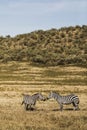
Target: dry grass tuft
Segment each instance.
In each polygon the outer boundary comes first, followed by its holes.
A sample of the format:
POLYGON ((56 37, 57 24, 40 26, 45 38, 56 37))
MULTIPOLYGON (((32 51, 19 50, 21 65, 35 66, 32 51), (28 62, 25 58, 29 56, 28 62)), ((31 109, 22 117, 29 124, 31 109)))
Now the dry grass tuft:
POLYGON ((0 65, 2 69, 0 71, 0 130, 86 130, 87 128, 87 84, 86 80, 80 80, 86 78, 87 80, 87 74, 86 76, 87 69, 82 68, 78 67, 47 67, 49 68, 43 67, 37 67, 31 66, 26 63, 10 63, 6 64, 2 64, 0 65), (74 93, 78 95, 80 99, 80 110, 78 111, 74 111, 72 110, 73 106, 72 105, 64 106, 64 109, 61 113, 59 110, 59 106, 55 100, 51 99, 52 100, 42 101, 37 101, 36 108, 34 111, 26 111, 24 110, 24 106, 21 106, 22 98, 22 94, 24 93, 33 94, 37 92, 41 92, 43 95, 48 96, 48 95, 51 90, 54 91, 59 92, 63 95, 69 94, 70 93, 74 93), (76 77, 78 77, 78 80, 76 80, 76 77), (73 76, 73 81, 72 79, 73 76))

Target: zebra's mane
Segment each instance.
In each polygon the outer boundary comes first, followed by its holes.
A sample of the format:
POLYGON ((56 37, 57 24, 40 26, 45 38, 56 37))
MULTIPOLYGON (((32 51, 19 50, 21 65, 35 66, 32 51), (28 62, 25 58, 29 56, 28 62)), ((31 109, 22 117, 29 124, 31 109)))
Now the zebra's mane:
MULTIPOLYGON (((52 93, 57 95, 55 96, 58 96, 65 97, 66 95, 62 95, 56 92, 54 92, 52 93)), ((68 96, 74 96, 76 94, 72 93, 70 94, 67 95, 68 96)))
POLYGON ((41 93, 36 93, 31 96, 39 95, 41 93))
POLYGON ((31 96, 28 94, 21 94, 24 96, 31 96))
POLYGON ((60 95, 60 94, 54 91, 53 94, 60 95))
POLYGON ((53 97, 56 98, 61 95, 58 94, 60 93, 55 92, 51 92, 53 93, 53 97))
POLYGON ((40 93, 36 93, 31 96, 37 95, 40 93))

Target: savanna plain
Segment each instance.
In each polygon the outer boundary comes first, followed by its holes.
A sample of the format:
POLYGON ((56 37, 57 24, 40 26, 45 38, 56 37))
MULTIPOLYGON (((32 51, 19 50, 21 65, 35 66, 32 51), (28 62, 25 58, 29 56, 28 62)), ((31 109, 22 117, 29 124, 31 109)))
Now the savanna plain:
POLYGON ((57 66, 52 67, 34 66, 31 65, 27 62, 10 62, 6 63, 1 63, 0 66, 0 130, 87 130, 87 68, 72 66, 57 66), (62 112, 59 110, 59 106, 56 101, 52 99, 45 101, 37 101, 35 110, 31 111, 25 111, 24 107, 25 106, 21 105, 23 96, 21 95, 24 94, 29 94, 31 95, 40 92, 45 96, 47 97, 50 92, 51 91, 55 91, 61 94, 62 95, 66 95, 72 93, 74 93, 79 96, 80 102, 79 106, 80 110, 79 111, 75 111, 73 110, 73 106, 71 105, 64 106, 64 110, 62 112))

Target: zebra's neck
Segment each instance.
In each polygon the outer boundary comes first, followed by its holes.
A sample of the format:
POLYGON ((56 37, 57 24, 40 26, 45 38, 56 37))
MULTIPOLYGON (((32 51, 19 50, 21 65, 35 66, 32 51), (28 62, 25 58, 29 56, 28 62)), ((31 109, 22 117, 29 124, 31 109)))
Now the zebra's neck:
POLYGON ((57 98, 61 96, 60 95, 56 93, 53 93, 53 97, 55 100, 59 99, 57 98))
POLYGON ((36 94, 32 95, 33 98, 37 100, 39 98, 38 94, 36 94))

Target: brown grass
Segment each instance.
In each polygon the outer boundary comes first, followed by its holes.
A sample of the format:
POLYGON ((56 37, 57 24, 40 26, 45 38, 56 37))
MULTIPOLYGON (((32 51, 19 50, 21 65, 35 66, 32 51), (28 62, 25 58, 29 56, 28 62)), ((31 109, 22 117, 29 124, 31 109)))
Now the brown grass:
MULTIPOLYGON (((0 78, 0 130, 86 130, 87 128, 87 85, 83 85, 78 82, 78 85, 74 85, 73 81, 72 80, 72 84, 63 84, 67 78, 71 79, 68 74, 66 75, 67 72, 71 73, 71 76, 75 77, 75 75, 77 76, 79 72, 83 73, 87 72, 87 69, 78 67, 47 67, 49 68, 43 67, 37 67, 31 66, 27 63, 9 63, 7 64, 0 64, 1 68, 0 73, 1 71, 0 78), (72 105, 64 106, 64 110, 61 112, 59 110, 59 106, 55 100, 51 99, 52 100, 42 101, 37 101, 36 108, 34 111, 26 111, 24 110, 24 106, 21 106, 22 98, 22 93, 24 93, 33 94, 39 91, 40 92, 44 95, 47 96, 48 94, 51 90, 59 92, 63 95, 69 94, 70 93, 74 93, 78 95, 80 99, 80 106, 79 104, 80 110, 78 111, 74 111, 72 110, 73 106, 72 105), (60 79, 60 75, 56 75, 56 73, 54 77, 51 76, 53 75, 43 74, 47 72, 45 71, 49 71, 51 70, 63 73, 61 76, 62 80, 60 79), (61 85, 59 85, 55 82, 54 81, 55 79, 61 82, 61 85), (14 79, 14 74, 16 74, 16 76, 14 79), (6 79, 7 76, 7 80, 6 79)), ((80 82, 80 77, 82 78, 87 78, 85 74, 81 77, 81 73, 80 74, 79 80, 80 82)))

